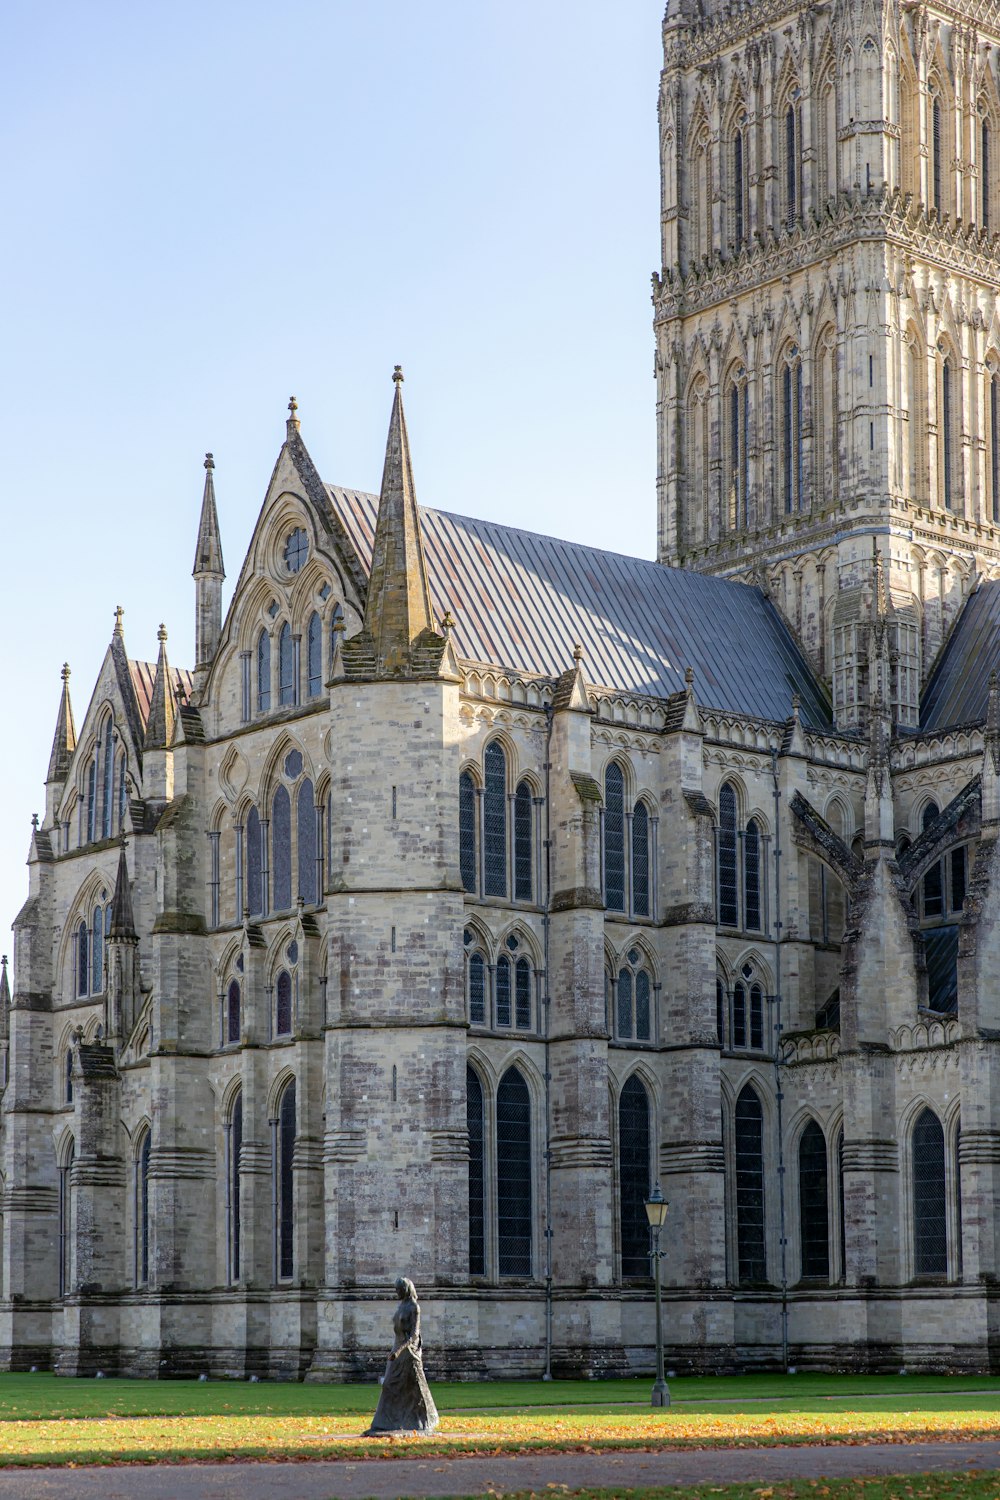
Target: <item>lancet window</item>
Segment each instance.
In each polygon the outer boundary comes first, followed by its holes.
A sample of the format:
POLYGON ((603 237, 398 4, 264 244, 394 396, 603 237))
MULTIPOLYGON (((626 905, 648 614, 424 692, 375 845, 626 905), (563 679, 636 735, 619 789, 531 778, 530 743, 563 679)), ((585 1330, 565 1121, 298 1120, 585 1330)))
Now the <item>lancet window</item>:
POLYGON ((783 466, 784 470, 784 506, 787 515, 802 510, 804 490, 803 401, 802 365, 798 347, 792 346, 781 365, 783 466))
POLYGON ((914 1126, 911 1139, 913 1264, 915 1276, 946 1276, 948 1269, 947 1205, 944 1131, 940 1121, 930 1108, 922 1110, 914 1126))
POLYGON ((802 1279, 830 1281, 828 1169, 826 1141, 821 1128, 815 1120, 810 1120, 800 1136, 798 1154, 799 1217, 800 1234, 801 1274, 802 1279))
POLYGON ((752 1085, 747 1084, 738 1097, 734 1114, 734 1155, 736 1242, 736 1273, 738 1285, 751 1285, 766 1282, 764 1150, 763 1145, 763 1111, 760 1099, 752 1085))
POLYGON ((296 1083, 292 1078, 283 1088, 278 1104, 276 1118, 272 1122, 272 1174, 274 1187, 273 1244, 274 1278, 277 1282, 291 1280, 294 1274, 294 1252, 295 1208, 293 1162, 296 1134, 296 1083))
POLYGON ((618 1117, 619 1213, 621 1272, 623 1278, 647 1278, 650 1274, 650 1232, 644 1204, 651 1190, 651 1109, 648 1091, 642 1081, 634 1073, 623 1086, 619 1100, 618 1117))

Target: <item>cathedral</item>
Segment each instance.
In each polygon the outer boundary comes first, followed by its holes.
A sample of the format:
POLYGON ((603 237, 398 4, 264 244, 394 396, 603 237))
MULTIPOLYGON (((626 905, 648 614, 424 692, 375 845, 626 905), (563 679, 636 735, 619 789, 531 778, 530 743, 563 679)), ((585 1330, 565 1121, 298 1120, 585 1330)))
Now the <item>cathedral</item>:
POLYGON ((1000 1369, 1000 529, 1000 11, 995 2, 670 0, 663 23, 659 110, 662 258, 653 282, 658 460, 658 559, 637 559, 418 506, 397 367, 379 495, 324 482, 311 459, 295 402, 227 612, 212 455, 207 456, 194 559, 195 662, 175 667, 161 627, 155 662, 130 657, 121 612, 79 725, 64 667, 42 817, 31 830, 28 897, 15 922, 14 973, 0 975, 2 1254, 0 1366, 62 1372, 342 1379, 374 1376, 384 1357, 385 1298, 399 1273, 420 1289, 431 1378, 625 1373, 653 1368, 653 1281, 644 1201, 658 1182, 670 1204, 662 1267, 667 1364, 681 1372, 798 1367, 1000 1369))

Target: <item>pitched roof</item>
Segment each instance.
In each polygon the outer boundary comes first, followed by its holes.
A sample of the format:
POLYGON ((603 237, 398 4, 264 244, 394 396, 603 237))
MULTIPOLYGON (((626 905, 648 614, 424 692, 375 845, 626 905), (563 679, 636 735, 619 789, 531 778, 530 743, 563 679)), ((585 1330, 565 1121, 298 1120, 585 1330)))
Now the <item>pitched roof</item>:
MULTIPOLYGON (((147 726, 156 674, 156 664, 138 660, 130 659, 128 665, 144 732, 147 726)), ((175 694, 182 702, 190 698, 193 692, 193 675, 187 670, 175 668, 172 670, 175 694)))
POLYGON ((1000 582, 982 582, 967 600, 924 691, 921 705, 920 724, 922 729, 935 730, 961 724, 981 722, 986 719, 990 672, 1000 667, 1000 582))
MULTIPOLYGON (((809 664, 772 603, 760 589, 483 521, 420 507, 422 534, 433 601, 439 618, 450 608, 456 622, 452 637, 456 653, 462 659, 554 678, 569 668, 576 643, 583 647, 583 669, 590 684, 661 697, 684 690, 684 668, 694 666, 696 695, 701 705, 780 721, 789 717, 793 693, 800 694, 802 722, 818 729, 831 725, 829 707, 809 664)), ((327 486, 330 500, 366 572, 370 571, 377 504, 375 495, 327 486)))

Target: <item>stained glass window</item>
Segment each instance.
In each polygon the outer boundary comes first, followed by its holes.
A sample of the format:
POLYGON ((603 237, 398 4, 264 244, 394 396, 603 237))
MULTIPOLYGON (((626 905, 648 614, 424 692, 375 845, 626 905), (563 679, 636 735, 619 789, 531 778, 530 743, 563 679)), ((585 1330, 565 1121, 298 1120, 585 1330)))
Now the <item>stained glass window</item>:
POLYGON ((275 791, 272 806, 271 830, 272 852, 272 904, 275 911, 289 910, 292 904, 291 832, 291 805, 288 790, 280 784, 275 791))
POLYGON ((744 836, 744 881, 745 927, 749 930, 758 932, 761 928, 761 843, 759 825, 752 818, 747 824, 744 836))
POLYGON ((459 828, 461 877, 464 890, 470 893, 475 893, 477 888, 476 851, 476 792, 471 776, 468 772, 462 772, 459 784, 459 828))
POLYGON ((136 1284, 142 1286, 149 1283, 149 1173, 151 1142, 151 1133, 146 1129, 136 1162, 135 1222, 135 1246, 136 1284))
POLYGON ((301 570, 308 556, 308 537, 306 531, 302 528, 296 528, 289 535, 283 552, 283 556, 289 573, 294 574, 301 570))
POLYGON ((624 774, 620 765, 613 761, 607 768, 605 775, 604 853, 605 903, 607 910, 625 912, 625 833, 624 774))
POLYGON ((496 983, 496 1026, 501 1027, 511 1027, 511 967, 510 960, 505 956, 501 956, 498 960, 495 973, 496 983))
POLYGON ((799 1142, 799 1180, 801 1273, 804 1278, 830 1280, 828 1181, 826 1142, 820 1127, 814 1119, 805 1127, 799 1142))
POLYGON ((617 1035, 620 1040, 631 1040, 633 1036, 632 1011, 632 997, 633 977, 631 971, 624 966, 619 973, 617 983, 617 1035))
POLYGON ((516 790, 514 804, 514 899, 528 901, 533 900, 532 857, 532 797, 530 785, 522 780, 516 790))
POLYGON ((276 1178, 278 1219, 276 1228, 277 1274, 279 1280, 289 1280, 294 1274, 294 1195, 293 1160, 296 1132, 296 1083, 292 1079, 286 1086, 281 1096, 278 1113, 276 1178))
POLYGON ((632 903, 634 915, 650 917, 650 820, 646 804, 641 801, 635 805, 632 820, 632 903))
POLYGON ((84 996, 88 994, 90 973, 89 964, 89 953, 88 928, 85 920, 81 920, 77 928, 76 938, 77 980, 77 996, 84 996))
POLYGON ((529 1089, 519 1070, 511 1067, 504 1075, 497 1089, 497 1182, 499 1271, 502 1276, 530 1276, 532 1272, 532 1249, 531 1118, 529 1089))
POLYGON ((742 982, 737 982, 733 988, 732 1044, 734 1048, 745 1048, 747 1044, 747 995, 746 988, 742 982))
POLYGON ((316 806, 312 781, 306 777, 299 788, 296 801, 297 822, 297 839, 298 895, 309 905, 318 901, 317 826, 316 806))
POLYGON ((485 895, 506 896, 507 889, 507 772, 505 751, 498 741, 492 741, 487 747, 484 758, 484 839, 485 895))
POLYGON ((759 984, 753 984, 750 989, 750 1048, 761 1051, 764 1047, 764 1005, 763 992, 759 984))
POLYGON ((260 818, 256 808, 252 806, 248 811, 246 823, 246 903, 251 917, 263 915, 263 892, 261 827, 260 818))
POLYGON ((468 962, 468 999, 470 1023, 474 1025, 486 1025, 486 967, 483 955, 479 951, 470 955, 468 962))
POLYGON ((90 761, 87 776, 86 824, 87 832, 87 839, 90 843, 97 838, 97 767, 96 758, 90 761))
POLYGON ((650 977, 646 969, 640 969, 635 976, 635 1006, 636 1038, 640 1041, 647 1041, 651 1039, 651 1005, 650 1000, 651 986, 650 977))
POLYGON ((759 1098, 752 1086, 747 1084, 738 1097, 735 1113, 735 1171, 737 1238, 737 1271, 739 1284, 759 1283, 766 1280, 763 1138, 763 1112, 759 1098))
POLYGON ((292 982, 291 977, 287 971, 283 969, 278 974, 276 986, 276 1018, 275 1031, 277 1036, 286 1036, 292 1033, 292 982))
POLYGON ((650 1109, 647 1091, 641 1081, 634 1075, 624 1084, 619 1101, 619 1174, 621 1250, 622 1275, 626 1278, 646 1277, 650 1276, 650 1232, 644 1204, 650 1190, 651 1166, 650 1131, 650 1109))
POLYGON ((721 926, 735 927, 739 925, 738 897, 737 830, 737 804, 735 790, 727 783, 720 790, 719 805, 718 854, 718 921, 721 926))
POLYGON ((104 919, 101 907, 97 906, 94 911, 91 938, 91 974, 90 993, 95 994, 100 994, 103 988, 103 937, 104 919))
POLYGON ((296 700, 295 683, 295 655, 291 627, 287 621, 282 624, 279 634, 279 701, 281 705, 294 704, 296 700))
POLYGON ((944 1134, 940 1121, 930 1109, 924 1109, 916 1122, 912 1138, 912 1164, 914 1269, 915 1275, 945 1275, 947 1270, 946 1191, 944 1134))
POLYGON ((531 1004, 532 974, 530 962, 525 956, 517 960, 515 972, 515 1022, 517 1029, 530 1030, 532 1026, 531 1004))
POLYGON ((318 613, 313 612, 309 619, 307 630, 307 690, 309 698, 320 696, 322 686, 322 625, 318 613))
POLYGON ((469 1275, 485 1275, 485 1209, 485 1110, 482 1084, 474 1069, 467 1065, 467 1118, 469 1141, 469 1275))
POLYGON ((718 1040, 721 1046, 725 1046, 726 1034, 725 1020, 726 1014, 726 992, 724 984, 721 978, 717 976, 716 985, 716 1020, 718 1040))
POLYGON ((229 985, 227 994, 226 1037, 227 1044, 232 1045, 239 1043, 241 1034, 241 995, 239 982, 233 979, 229 985))
POLYGON ((258 637, 257 646, 257 709, 259 713, 267 713, 271 707, 271 648, 270 637, 267 631, 262 629, 258 637))

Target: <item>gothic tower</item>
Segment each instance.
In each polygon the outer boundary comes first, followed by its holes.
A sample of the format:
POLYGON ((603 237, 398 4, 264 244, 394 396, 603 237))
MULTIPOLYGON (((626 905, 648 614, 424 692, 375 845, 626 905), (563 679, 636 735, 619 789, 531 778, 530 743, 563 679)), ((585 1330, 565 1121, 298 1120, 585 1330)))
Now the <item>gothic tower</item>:
POLYGON ((658 398, 659 559, 666 563, 756 580, 769 588, 829 684, 839 727, 862 728, 869 699, 868 640, 879 606, 874 553, 884 568, 891 635, 891 708, 896 726, 918 727, 920 689, 965 598, 980 579, 1000 573, 1000 161, 1000 14, 964 0, 965 21, 945 5, 848 0, 812 7, 774 0, 753 6, 709 0, 670 0, 663 26, 664 60, 659 101, 662 180, 662 270, 654 279, 658 398))

